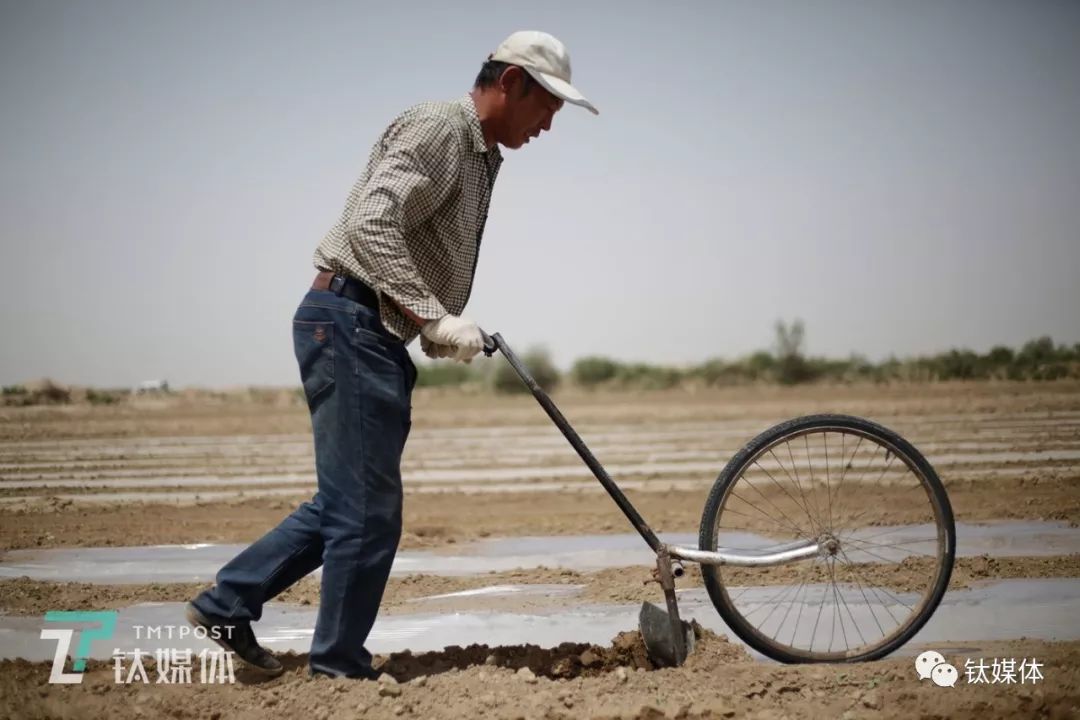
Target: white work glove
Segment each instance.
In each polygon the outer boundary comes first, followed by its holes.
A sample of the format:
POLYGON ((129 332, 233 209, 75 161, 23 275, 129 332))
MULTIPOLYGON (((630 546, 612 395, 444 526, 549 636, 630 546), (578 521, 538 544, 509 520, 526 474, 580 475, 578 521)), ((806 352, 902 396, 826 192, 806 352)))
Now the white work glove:
POLYGON ((420 339, 421 341, 421 349, 428 358, 434 359, 438 359, 450 357, 454 354, 454 348, 446 345, 440 345, 433 342, 426 337, 422 335, 420 339))
MULTIPOLYGON (((448 350, 436 347, 437 357, 450 357, 457 361, 468 362, 483 349, 483 339, 480 329, 475 322, 458 316, 447 314, 441 318, 429 321, 422 326, 420 333, 436 346, 445 346, 448 350)), ((425 354, 432 356, 425 348, 425 354)))

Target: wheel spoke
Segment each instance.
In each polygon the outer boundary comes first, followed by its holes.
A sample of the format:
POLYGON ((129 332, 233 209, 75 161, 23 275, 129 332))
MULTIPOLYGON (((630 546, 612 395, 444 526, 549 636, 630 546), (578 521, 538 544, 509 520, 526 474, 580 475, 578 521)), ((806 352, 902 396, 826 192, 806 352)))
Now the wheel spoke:
POLYGON ((755 539, 746 546, 760 550, 758 536, 812 538, 819 542, 820 552, 801 568, 742 567, 737 575, 740 588, 723 586, 726 576, 718 569, 708 582, 720 581, 721 596, 710 583, 710 593, 724 614, 733 613, 732 628, 755 649, 785 661, 832 661, 879 657, 910 638, 936 608, 953 561, 940 549, 956 541, 949 506, 939 479, 918 452, 894 434, 868 422, 842 416, 816 416, 778 426, 744 450, 747 459, 720 477, 727 484, 719 500, 710 498, 714 538, 722 532, 751 533, 755 539), (893 526, 880 527, 891 506, 902 513, 893 526), (841 463, 833 483, 834 460, 841 463), (795 444, 801 435, 802 443, 797 456, 795 444), (821 433, 820 445, 809 436, 821 433))
MULTIPOLYGON (((845 542, 852 543, 858 546, 861 545, 868 545, 883 548, 892 548, 922 542, 937 542, 936 539, 932 540, 916 540, 893 544, 867 543, 859 539, 848 537, 845 542)), ((905 548, 906 551, 912 554, 928 557, 937 557, 937 553, 928 553, 923 551, 905 548)), ((868 554, 874 554, 863 547, 855 548, 860 552, 864 552, 868 554)), ((899 564, 903 560, 889 560, 881 557, 882 560, 896 564, 899 564)), ((875 555, 876 558, 881 556, 875 555)))
POLYGON ((811 481, 811 494, 813 498, 816 513, 818 518, 821 518, 821 509, 819 504, 817 495, 816 482, 814 478, 813 467, 809 445, 809 432, 803 436, 806 449, 806 455, 811 481))
MULTIPOLYGON (((866 594, 854 565, 847 556, 845 552, 841 546, 840 553, 846 562, 847 565, 851 566, 851 571, 857 585, 865 601, 872 618, 883 636, 886 634, 876 616, 873 609, 873 605, 870 601, 866 594)), ((866 644, 864 639, 864 645, 866 644)))
MULTIPOLYGON (((760 513, 774 522, 779 525, 786 525, 778 521, 773 517, 764 511, 757 505, 750 503, 733 491, 730 494, 755 509, 760 513)), ((805 536, 804 531, 797 525, 792 523, 789 518, 786 527, 800 537, 805 536)), ((756 489, 753 485, 747 482, 752 488, 756 489)))
MULTIPOLYGON (((807 508, 807 512, 809 513, 809 503, 803 489, 800 476, 798 470, 798 466, 794 458, 791 448, 790 441, 786 441, 785 446, 787 447, 793 471, 795 472, 796 483, 799 490, 800 495, 803 499, 804 506, 807 508)), ((820 532, 820 525, 817 524, 816 532, 820 532)))
POLYGON ((794 588, 791 586, 781 586, 781 591, 767 600, 760 601, 755 608, 744 613, 744 617, 748 618, 754 613, 767 607, 771 608, 769 613, 758 627, 759 628, 764 624, 780 604, 780 600, 787 597, 791 593, 794 588))
POLYGON ((827 482, 826 485, 828 505, 828 517, 829 519, 828 526, 831 530, 833 526, 832 515, 832 501, 831 488, 830 469, 828 451, 827 433, 822 433, 824 449, 825 449, 825 465, 827 482))
MULTIPOLYGON (((815 556, 814 562, 805 569, 800 583, 791 603, 789 604, 788 609, 776 631, 772 637, 773 641, 779 635, 790 614, 793 607, 798 603, 800 607, 800 616, 802 604, 797 602, 798 596, 802 589, 805 587, 809 569, 816 567, 818 560, 815 556)), ((797 630, 798 619, 796 619, 796 629, 797 630)), ((795 631, 793 629, 793 637, 795 631)))
MULTIPOLYGON (((859 635, 862 645, 866 644, 865 640, 859 627, 856 619, 841 591, 839 594, 839 598, 851 619, 857 634, 859 635)), ((850 645, 848 645, 845 632, 845 645, 847 645, 846 649, 850 650, 850 645)), ((833 571, 835 572, 835 563, 837 562, 834 555, 833 571)), ((835 574, 834 575, 834 584, 835 582, 835 574)))
MULTIPOLYGON (((810 514, 808 509, 804 504, 800 504, 791 493, 772 477, 765 468, 755 461, 755 464, 772 479, 775 484, 794 502, 796 506, 803 510, 806 514, 812 530, 818 533, 819 529, 815 527, 814 519, 810 514)), ((770 447, 769 453, 788 477, 789 481, 795 482, 791 475, 776 456, 770 447)))
MULTIPOLYGON (((791 498, 798 508, 805 510, 794 498, 780 483, 775 480, 775 478, 756 461, 752 464, 756 466, 769 477, 769 479, 791 498)), ((801 528, 801 526, 796 524, 794 520, 792 520, 778 507, 774 505, 781 514, 793 524, 801 528)), ((813 530, 813 519, 807 511, 807 516, 811 523, 811 527, 813 530)), ((809 536, 808 532, 803 535, 809 536)), ((749 482, 748 477, 747 480, 749 482)))
POLYGON ((817 628, 820 622, 821 615, 825 604, 824 601, 824 593, 823 591, 822 600, 819 605, 819 609, 811 635, 810 646, 810 651, 813 652, 813 644, 817 634, 817 628))
MULTIPOLYGON (((895 458, 895 455, 889 456, 888 450, 886 452, 887 462, 885 467, 879 475, 872 487, 880 487, 880 483, 881 479, 891 466, 892 462, 895 458)), ((852 527, 855 527, 855 522, 864 516, 874 508, 872 505, 853 516, 850 522, 852 527)), ((865 470, 863 476, 865 478, 865 470)), ((862 481, 860 480, 860 486, 862 481)))
MULTIPOLYGON (((856 536, 854 529, 850 532, 845 537, 853 538, 865 542, 872 538, 878 538, 889 534, 898 532, 900 528, 896 527, 891 528, 868 536, 856 536)), ((924 542, 924 540, 919 540, 911 542, 924 542)), ((936 538, 932 541, 936 542, 936 538)))
MULTIPOLYGON (((879 586, 866 584, 870 587, 870 593, 873 593, 875 599, 881 607, 885 609, 896 625, 900 625, 902 621, 896 620, 896 615, 893 615, 888 603, 881 601, 881 597, 878 593, 879 586)), ((877 616, 874 612, 874 604, 867 599, 866 602, 867 606, 870 610, 870 615, 873 615, 874 620, 881 632, 882 637, 886 635, 886 631, 881 627, 881 623, 878 623, 877 616)), ((854 575, 855 582, 860 582, 864 575, 859 571, 859 567, 849 559, 851 570, 851 574, 854 575)), ((840 554, 848 558, 841 547, 840 554)), ((866 597, 864 592, 863 597, 866 597)))
MULTIPOLYGON (((793 646, 796 633, 798 629, 799 620, 800 620, 805 603, 799 603, 799 610, 792 632, 792 637, 788 644, 789 646, 793 646)), ((815 558, 813 565, 816 567, 819 558, 815 558)), ((807 592, 807 597, 809 596, 809 592, 807 592)))
MULTIPOLYGON (((843 496, 840 496, 840 489, 846 476, 846 470, 849 465, 853 465, 864 438, 859 435, 859 440, 850 458, 843 462, 841 469, 842 471, 841 477, 837 487, 836 493, 838 497, 836 512, 837 522, 842 522, 843 514, 841 510, 844 502, 843 496)), ((860 482, 856 487, 863 487, 860 482)))
MULTIPOLYGON (((891 596, 897 602, 904 605, 910 609, 912 608, 893 596, 884 588, 878 585, 874 585, 869 587, 878 599, 881 605, 899 626, 902 621, 897 620, 886 602, 881 602, 879 592, 883 592, 891 596)), ((864 577, 857 571, 857 567, 853 562, 852 567, 852 573, 859 577, 864 577)))

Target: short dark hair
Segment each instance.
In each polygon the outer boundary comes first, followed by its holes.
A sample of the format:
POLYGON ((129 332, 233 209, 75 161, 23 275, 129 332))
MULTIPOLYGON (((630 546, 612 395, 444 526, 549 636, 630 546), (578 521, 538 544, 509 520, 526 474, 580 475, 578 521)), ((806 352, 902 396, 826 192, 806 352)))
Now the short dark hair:
MULTIPOLYGON (((474 87, 478 89, 493 87, 504 71, 513 65, 500 61, 496 61, 488 59, 482 66, 475 80, 474 87)), ((524 92, 527 94, 536 82, 532 76, 526 71, 523 72, 524 82, 524 92)))

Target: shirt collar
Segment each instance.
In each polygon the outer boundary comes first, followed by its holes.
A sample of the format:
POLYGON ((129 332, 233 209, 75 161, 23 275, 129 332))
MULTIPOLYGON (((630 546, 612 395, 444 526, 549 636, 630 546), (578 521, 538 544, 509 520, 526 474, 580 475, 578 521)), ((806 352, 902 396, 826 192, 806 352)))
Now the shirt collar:
MULTIPOLYGON (((459 100, 459 105, 463 108, 473 140, 473 147, 475 152, 485 153, 490 152, 485 141, 482 129, 473 98, 470 94, 467 94, 459 100)), ((494 157, 502 156, 496 143, 490 150, 494 157)))

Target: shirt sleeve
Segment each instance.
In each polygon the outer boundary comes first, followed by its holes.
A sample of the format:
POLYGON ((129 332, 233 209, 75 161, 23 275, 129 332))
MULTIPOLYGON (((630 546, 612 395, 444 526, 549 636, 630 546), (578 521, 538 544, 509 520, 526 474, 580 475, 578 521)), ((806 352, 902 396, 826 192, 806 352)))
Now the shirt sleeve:
POLYGON ((391 128, 383 139, 382 155, 371 171, 359 201, 347 224, 346 237, 358 262, 372 281, 374 288, 423 319, 437 319, 448 313, 419 274, 405 242, 404 230, 427 222, 454 190, 461 167, 458 136, 448 121, 433 116, 401 120, 391 128))

